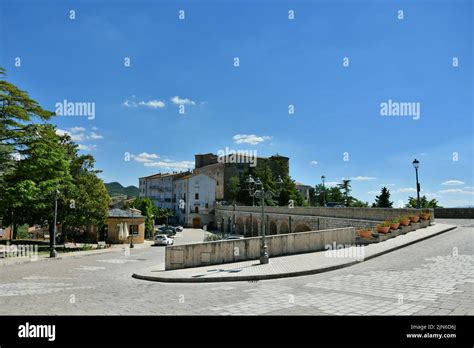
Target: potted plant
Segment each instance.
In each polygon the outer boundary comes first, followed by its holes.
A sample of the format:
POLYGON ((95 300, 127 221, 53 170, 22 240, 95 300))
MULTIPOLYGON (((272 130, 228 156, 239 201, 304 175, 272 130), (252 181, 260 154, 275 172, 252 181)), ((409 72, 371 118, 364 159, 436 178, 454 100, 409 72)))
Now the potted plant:
POLYGON ((408 218, 412 221, 410 222, 417 223, 419 221, 420 217, 415 214, 413 215, 408 216, 408 218))
POLYGON ((379 233, 386 234, 388 233, 390 229, 391 223, 387 221, 385 221, 377 225, 377 232, 379 233))
POLYGON ((425 210, 423 211, 422 211, 420 215, 421 219, 426 220, 430 220, 431 215, 430 211, 426 210, 425 210))
POLYGON ((401 224, 399 225, 405 226, 409 226, 410 222, 410 218, 406 217, 407 216, 403 216, 399 218, 398 221, 401 224))
POLYGON ((357 230, 358 235, 362 238, 366 239, 370 239, 372 236, 372 230, 370 229, 359 229, 361 230, 357 230))
POLYGON ((390 225, 390 229, 397 230, 400 224, 398 220, 399 219, 395 219, 391 221, 390 225))

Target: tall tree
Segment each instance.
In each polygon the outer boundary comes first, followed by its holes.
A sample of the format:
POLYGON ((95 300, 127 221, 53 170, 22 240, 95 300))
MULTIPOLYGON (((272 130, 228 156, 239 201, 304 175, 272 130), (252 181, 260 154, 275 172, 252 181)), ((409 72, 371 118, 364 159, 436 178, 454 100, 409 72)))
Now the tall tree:
MULTIPOLYGON (((37 125, 29 123, 34 119, 49 120, 55 113, 43 109, 35 100, 29 98, 28 94, 9 82, 5 81, 6 70, 0 67, 0 145, 10 145, 10 151, 14 151, 24 146, 24 138, 36 130, 37 125)), ((0 161, 0 168, 2 163, 0 161)))
MULTIPOLYGON (((46 219, 52 227, 55 197, 58 189, 59 191, 58 201, 60 208, 65 206, 67 197, 72 189, 72 179, 69 166, 70 162, 66 149, 61 139, 55 132, 55 128, 51 125, 46 124, 36 126, 36 132, 27 134, 22 138, 26 147, 19 151, 20 158, 15 166, 15 170, 5 175, 4 184, 0 188, 0 197, 4 222, 13 223, 14 228, 13 235, 15 239, 17 226, 21 224, 42 224, 46 219)), ((59 209, 58 221, 64 218, 63 209, 59 209)))
POLYGON ((351 183, 350 185, 351 180, 346 180, 343 180, 341 184, 338 184, 339 188, 343 191, 344 195, 344 201, 346 206, 350 206, 350 205, 352 198, 350 195, 351 189, 351 183))
POLYGON ((390 192, 386 187, 382 187, 380 195, 376 196, 375 202, 372 205, 372 207, 388 208, 392 208, 393 202, 390 201, 390 192))
MULTIPOLYGON (((435 199, 428 200, 426 196, 424 195, 420 197, 420 208, 441 208, 443 207, 439 206, 438 201, 435 199)), ((407 208, 417 208, 417 199, 414 197, 409 196, 411 197, 408 198, 408 202, 406 205, 407 208)))

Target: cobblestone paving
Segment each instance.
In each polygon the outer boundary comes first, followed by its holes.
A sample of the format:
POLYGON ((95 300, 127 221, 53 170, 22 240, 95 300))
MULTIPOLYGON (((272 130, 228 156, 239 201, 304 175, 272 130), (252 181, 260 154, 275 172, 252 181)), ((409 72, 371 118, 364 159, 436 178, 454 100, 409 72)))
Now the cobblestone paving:
POLYGON ((163 259, 163 248, 152 247, 132 250, 129 257, 120 251, 104 254, 64 259, 51 262, 45 261, 0 267, 0 314, 64 314, 68 315, 99 314, 222 315, 457 315, 474 315, 474 265, 473 220, 455 222, 462 227, 354 266, 336 271, 302 277, 253 282, 186 284, 167 284, 143 281, 131 278, 131 274, 138 268, 151 266, 163 259))

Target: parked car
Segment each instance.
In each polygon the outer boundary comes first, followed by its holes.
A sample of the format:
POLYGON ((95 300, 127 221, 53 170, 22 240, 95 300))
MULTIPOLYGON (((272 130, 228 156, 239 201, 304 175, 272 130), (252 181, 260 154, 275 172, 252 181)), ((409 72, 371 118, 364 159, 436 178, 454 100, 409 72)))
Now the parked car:
POLYGON ((184 228, 182 227, 184 226, 177 226, 176 229, 177 232, 182 232, 184 228))
POLYGON ((158 231, 162 234, 171 235, 175 235, 177 231, 175 227, 171 226, 163 226, 158 229, 158 231))
POLYGON ((225 236, 224 240, 235 240, 244 239, 244 236, 240 235, 230 235, 226 237, 225 236))
POLYGON ((155 236, 154 246, 155 245, 172 245, 174 244, 174 240, 171 238, 170 238, 165 234, 159 234, 155 236))

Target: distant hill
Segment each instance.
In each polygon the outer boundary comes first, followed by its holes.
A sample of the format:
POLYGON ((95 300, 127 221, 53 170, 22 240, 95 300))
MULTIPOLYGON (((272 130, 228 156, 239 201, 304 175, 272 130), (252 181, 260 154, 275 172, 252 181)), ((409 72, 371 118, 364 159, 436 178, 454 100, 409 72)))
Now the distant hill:
POLYGON ((106 189, 107 187, 108 192, 111 197, 121 195, 125 195, 130 198, 138 197, 139 195, 139 190, 137 187, 133 186, 123 187, 120 183, 116 182, 112 182, 110 183, 105 183, 106 189))

